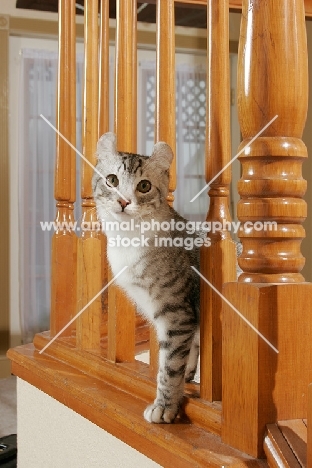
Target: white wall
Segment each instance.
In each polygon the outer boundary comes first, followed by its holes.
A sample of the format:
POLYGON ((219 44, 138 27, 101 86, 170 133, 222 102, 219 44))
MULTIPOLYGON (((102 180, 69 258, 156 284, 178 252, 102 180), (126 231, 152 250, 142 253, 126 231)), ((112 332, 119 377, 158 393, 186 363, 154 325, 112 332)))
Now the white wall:
POLYGON ((30 384, 18 378, 17 385, 18 416, 17 423, 18 445, 18 467, 23 468, 54 468, 58 467, 75 468, 139 468, 156 468, 161 466, 139 452, 97 426, 30 384))

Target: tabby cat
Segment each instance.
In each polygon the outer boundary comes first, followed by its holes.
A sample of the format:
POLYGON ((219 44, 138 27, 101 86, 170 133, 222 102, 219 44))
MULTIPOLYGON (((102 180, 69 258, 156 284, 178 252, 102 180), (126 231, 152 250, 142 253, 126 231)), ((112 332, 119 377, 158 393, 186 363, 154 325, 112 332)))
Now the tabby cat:
POLYGON ((173 157, 171 149, 166 143, 160 142, 156 144, 150 157, 116 151, 116 139, 114 133, 106 133, 100 138, 97 148, 97 163, 92 182, 98 217, 104 227, 108 242, 107 256, 114 276, 127 265, 129 267, 118 277, 117 282, 136 305, 139 312, 145 316, 155 327, 159 343, 159 367, 157 379, 157 394, 154 402, 145 409, 144 416, 147 421, 157 423, 170 423, 177 417, 184 390, 184 380, 188 381, 193 378, 197 366, 199 346, 199 276, 190 266, 199 267, 199 245, 206 242, 195 233, 189 234, 180 228, 188 222, 167 204, 166 197, 168 193, 169 167, 173 157), (142 235, 142 224, 145 228, 142 235))

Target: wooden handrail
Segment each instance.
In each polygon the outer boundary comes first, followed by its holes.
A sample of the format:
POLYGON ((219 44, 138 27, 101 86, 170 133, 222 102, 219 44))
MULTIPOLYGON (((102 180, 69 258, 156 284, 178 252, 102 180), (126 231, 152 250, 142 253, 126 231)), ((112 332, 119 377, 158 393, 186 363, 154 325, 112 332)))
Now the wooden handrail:
MULTIPOLYGON (((208 1, 209 0, 175 0, 177 4, 178 3, 191 5, 190 4, 202 6, 206 6, 208 1)), ((240 11, 242 10, 242 6, 243 0, 229 0, 229 8, 234 11, 240 11)), ((311 17, 312 15, 312 0, 304 0, 305 12, 305 13, 307 17, 311 17)), ((152 4, 156 3, 156 0, 146 0, 146 3, 152 3, 152 4)))

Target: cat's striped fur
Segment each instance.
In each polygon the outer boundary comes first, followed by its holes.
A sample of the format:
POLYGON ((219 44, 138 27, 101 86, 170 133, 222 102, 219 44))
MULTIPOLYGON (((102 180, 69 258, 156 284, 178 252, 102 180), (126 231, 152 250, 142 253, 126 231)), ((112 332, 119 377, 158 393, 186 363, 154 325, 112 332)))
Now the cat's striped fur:
POLYGON ((172 158, 172 151, 166 143, 155 144, 151 157, 117 152, 115 144, 115 135, 107 132, 98 142, 97 154, 98 160, 93 179, 93 190, 97 208, 98 218, 103 221, 117 221, 122 222, 134 219, 137 227, 131 231, 110 230, 105 232, 108 238, 108 257, 114 276, 127 264, 128 267, 117 280, 119 284, 136 304, 138 309, 156 328, 160 350, 157 383, 157 394, 154 403, 146 408, 144 416, 150 423, 172 422, 178 414, 180 404, 183 396, 184 380, 191 380, 195 372, 198 358, 199 338, 199 278, 190 266, 199 267, 199 249, 195 248, 188 250, 183 247, 158 247, 154 245, 155 236, 177 238, 196 237, 185 232, 166 230, 144 232, 144 236, 150 238, 149 245, 132 246, 126 247, 114 245, 118 235, 132 239, 142 236, 139 226, 141 222, 153 220, 159 222, 172 220, 186 222, 179 214, 168 205, 166 198, 168 192, 169 168, 172 158))

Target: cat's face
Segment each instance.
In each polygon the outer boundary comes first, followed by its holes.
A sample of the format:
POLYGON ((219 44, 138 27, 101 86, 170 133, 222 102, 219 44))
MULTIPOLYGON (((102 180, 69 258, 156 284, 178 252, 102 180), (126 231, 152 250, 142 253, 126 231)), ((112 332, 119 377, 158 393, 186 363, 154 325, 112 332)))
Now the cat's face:
POLYGON ((168 191, 169 167, 172 160, 172 151, 166 143, 161 142, 156 144, 150 157, 118 152, 116 148, 116 136, 112 133, 106 133, 100 139, 97 146, 97 154, 98 160, 92 181, 93 192, 97 207, 98 218, 102 220, 114 218, 119 221, 124 220, 128 217, 139 219, 150 216, 165 202, 168 191))

